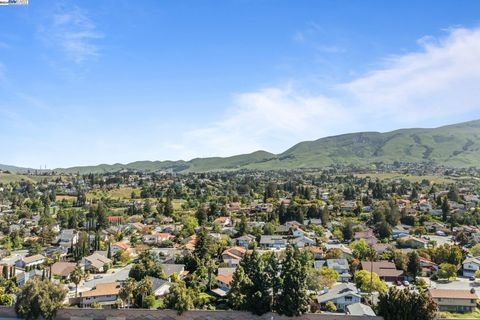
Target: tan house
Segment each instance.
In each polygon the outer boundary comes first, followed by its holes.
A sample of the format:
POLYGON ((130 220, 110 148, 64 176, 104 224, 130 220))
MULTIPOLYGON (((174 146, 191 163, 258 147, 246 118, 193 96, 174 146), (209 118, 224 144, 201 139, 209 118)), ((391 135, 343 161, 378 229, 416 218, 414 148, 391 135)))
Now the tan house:
POLYGON ((79 294, 79 305, 82 307, 90 307, 94 303, 104 306, 112 305, 116 303, 120 289, 120 284, 116 283, 98 283, 94 289, 89 291, 83 292, 79 294))
POLYGON ((461 313, 474 311, 476 307, 478 297, 473 288, 470 290, 463 290, 441 289, 429 289, 429 293, 432 298, 438 305, 440 311, 461 312, 461 313))

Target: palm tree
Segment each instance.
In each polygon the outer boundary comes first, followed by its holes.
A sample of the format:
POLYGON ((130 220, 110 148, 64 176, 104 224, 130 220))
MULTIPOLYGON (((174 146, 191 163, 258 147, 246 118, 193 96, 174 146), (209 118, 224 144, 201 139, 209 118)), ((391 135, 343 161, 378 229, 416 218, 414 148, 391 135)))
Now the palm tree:
POLYGON ((138 291, 141 295, 141 307, 143 308, 145 294, 146 296, 152 289, 152 282, 150 278, 148 277, 146 277, 142 280, 141 280, 137 288, 138 291))
POLYGON ((75 268, 70 275, 70 278, 72 282, 76 285, 76 290, 75 295, 77 298, 78 290, 78 285, 84 277, 84 273, 80 266, 76 266, 75 268))
POLYGON ((44 261, 44 263, 43 263, 46 268, 49 268, 49 276, 48 274, 49 279, 52 279, 52 265, 54 264, 54 260, 52 258, 48 257, 46 257, 44 261))
POLYGON ((127 303, 127 306, 130 306, 132 297, 136 287, 136 283, 134 279, 132 278, 128 278, 125 282, 122 289, 124 291, 124 295, 127 303))

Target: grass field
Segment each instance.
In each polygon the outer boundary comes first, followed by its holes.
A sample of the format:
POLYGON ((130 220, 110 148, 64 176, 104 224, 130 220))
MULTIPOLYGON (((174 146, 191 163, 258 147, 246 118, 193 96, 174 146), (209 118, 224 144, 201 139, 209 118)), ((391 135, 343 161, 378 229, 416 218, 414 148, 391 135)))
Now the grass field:
POLYGON ((65 200, 68 201, 73 202, 71 201, 76 201, 77 197, 76 196, 62 195, 58 195, 57 194, 56 199, 57 202, 65 200))
POLYGON ((30 176, 22 175, 11 173, 0 173, 0 183, 4 183, 7 184, 12 182, 16 182, 25 181, 35 182, 35 180, 30 176))
POLYGON ((131 195, 133 191, 135 193, 138 198, 140 194, 140 189, 136 188, 126 187, 124 188, 115 189, 107 191, 97 190, 89 191, 87 194, 87 199, 91 200, 94 199, 108 198, 119 199, 131 199, 131 195))

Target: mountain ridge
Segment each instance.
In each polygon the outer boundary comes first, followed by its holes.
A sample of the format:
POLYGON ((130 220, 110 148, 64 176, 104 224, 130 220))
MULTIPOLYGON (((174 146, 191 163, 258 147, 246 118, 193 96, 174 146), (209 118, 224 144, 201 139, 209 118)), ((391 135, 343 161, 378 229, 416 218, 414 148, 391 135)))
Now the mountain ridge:
MULTIPOLYGON (((283 152, 276 154, 261 150, 246 154, 242 154, 226 157, 195 158, 188 161, 182 160, 173 161, 169 160, 161 161, 137 161, 125 164, 117 163, 54 169, 53 171, 63 173, 103 173, 130 170, 152 172, 164 171, 185 172, 199 172, 223 170, 254 169, 267 170, 309 168, 321 168, 336 164, 349 165, 368 165, 376 162, 391 163, 398 161, 414 163, 422 163, 426 162, 453 167, 463 167, 478 166, 480 162, 480 120, 473 120, 467 122, 452 124, 434 128, 413 128, 399 129, 383 133, 374 131, 348 133, 321 138, 316 140, 299 142, 283 152)), ((0 165, 0 169, 18 172, 25 172, 30 169, 11 166, 0 165)))

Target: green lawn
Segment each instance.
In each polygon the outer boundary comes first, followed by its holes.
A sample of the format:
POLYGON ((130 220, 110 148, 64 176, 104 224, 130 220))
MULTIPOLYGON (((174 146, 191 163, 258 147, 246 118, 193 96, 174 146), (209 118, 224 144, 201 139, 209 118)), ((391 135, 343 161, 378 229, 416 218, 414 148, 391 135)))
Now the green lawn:
POLYGON ((458 313, 444 312, 440 312, 439 315, 439 319, 444 318, 449 318, 468 319, 480 319, 480 310, 477 308, 474 312, 468 313, 458 313))

